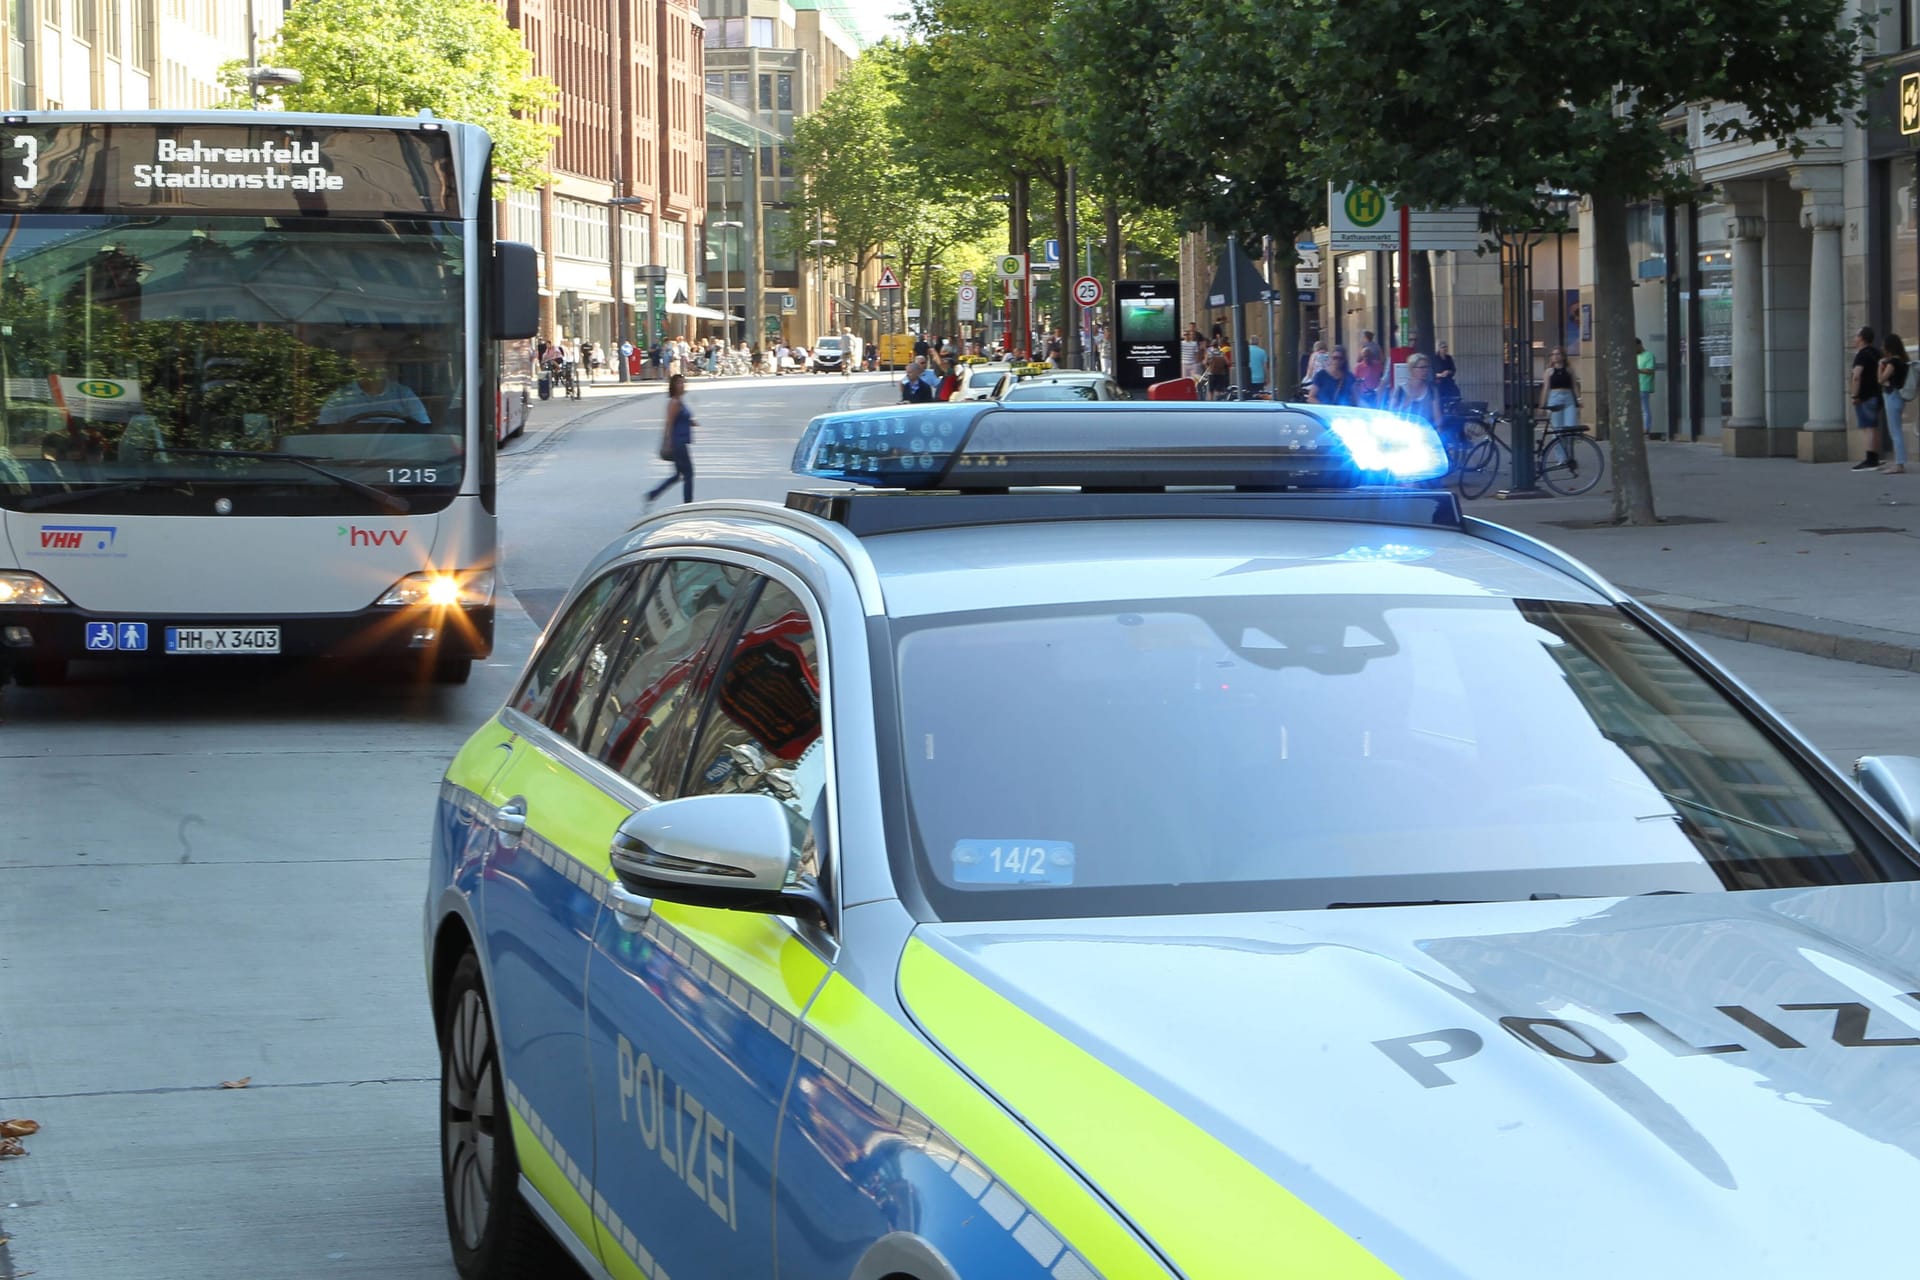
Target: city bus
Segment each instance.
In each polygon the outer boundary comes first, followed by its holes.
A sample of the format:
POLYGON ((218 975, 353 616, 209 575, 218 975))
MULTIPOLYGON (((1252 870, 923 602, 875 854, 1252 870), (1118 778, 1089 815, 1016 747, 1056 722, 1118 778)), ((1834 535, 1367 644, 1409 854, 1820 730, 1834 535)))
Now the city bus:
POLYGON ((448 120, 237 112, 59 112, 0 114, 0 679, 48 684, 84 658, 235 661, 260 655, 377 660, 425 679, 458 683, 491 648, 496 577, 495 461, 506 403, 499 343, 531 336, 538 323, 533 249, 495 239, 488 135, 448 120))

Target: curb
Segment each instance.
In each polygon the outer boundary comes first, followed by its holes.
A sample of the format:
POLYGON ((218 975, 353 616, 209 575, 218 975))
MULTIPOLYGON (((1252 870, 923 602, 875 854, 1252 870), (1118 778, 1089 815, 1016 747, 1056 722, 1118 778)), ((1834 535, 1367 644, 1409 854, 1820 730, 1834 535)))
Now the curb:
POLYGON ((1920 635, 1760 607, 1705 600, 1687 596, 1622 587, 1624 592, 1683 630, 1826 658, 1892 669, 1920 671, 1920 635))

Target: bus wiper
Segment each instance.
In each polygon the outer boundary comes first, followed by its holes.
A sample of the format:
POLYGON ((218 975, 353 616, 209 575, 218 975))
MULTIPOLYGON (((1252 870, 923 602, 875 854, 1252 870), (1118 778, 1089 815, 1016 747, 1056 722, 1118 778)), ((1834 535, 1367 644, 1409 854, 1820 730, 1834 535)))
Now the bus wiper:
POLYGON ((235 458, 288 462, 326 478, 374 502, 390 513, 403 514, 411 511, 411 505, 404 499, 319 465, 312 459, 301 455, 223 448, 178 448, 169 446, 167 452, 171 455, 196 457, 235 458))
POLYGON ((79 489, 45 494, 27 499, 17 504, 15 509, 23 511, 47 510, 67 504, 120 493, 169 487, 180 482, 157 477, 144 477, 79 489))

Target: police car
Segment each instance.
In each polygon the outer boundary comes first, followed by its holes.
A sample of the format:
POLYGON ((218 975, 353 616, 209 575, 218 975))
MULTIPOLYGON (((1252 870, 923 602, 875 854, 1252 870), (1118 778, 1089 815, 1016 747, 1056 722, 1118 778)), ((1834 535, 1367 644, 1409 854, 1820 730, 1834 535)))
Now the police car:
POLYGON ((1920 1164, 1920 865, 1913 838, 1920 760, 1877 758, 1849 780, 1662 621, 1546 545, 1463 514, 1444 489, 1395 487, 1445 470, 1430 430, 1358 410, 1272 404, 977 405, 836 413, 808 425, 795 469, 831 485, 785 503, 702 502, 639 525, 593 561, 547 631, 509 703, 459 752, 442 785, 426 914, 427 966, 441 1046, 445 1215, 463 1276, 539 1276, 556 1241, 592 1276, 925 1280, 1886 1275, 1906 1265, 1920 1164))

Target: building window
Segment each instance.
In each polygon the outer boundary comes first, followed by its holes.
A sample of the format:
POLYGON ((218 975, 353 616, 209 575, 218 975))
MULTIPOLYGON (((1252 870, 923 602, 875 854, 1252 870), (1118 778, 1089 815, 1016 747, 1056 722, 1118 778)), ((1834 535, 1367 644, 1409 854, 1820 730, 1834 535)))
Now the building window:
POLYGON ((706 72, 705 81, 705 91, 707 95, 717 98, 722 98, 726 97, 725 77, 724 73, 714 71, 706 72))
POLYGON ((509 238, 532 246, 537 250, 543 249, 543 242, 539 192, 513 191, 508 194, 509 238))
POLYGON ((709 177, 723 176, 727 173, 726 156, 726 147, 717 145, 710 145, 707 149, 707 173, 709 177))
POLYGON ((721 31, 720 47, 731 48, 746 48, 746 37, 745 18, 727 18, 720 23, 721 31))
POLYGON ((151 73, 155 64, 154 31, 156 20, 154 0, 133 0, 132 14, 133 26, 132 38, 133 46, 133 65, 140 70, 151 73))
POLYGON ((759 103, 759 109, 764 112, 770 112, 773 108, 772 76, 763 72, 758 77, 759 103))
POLYGON ((752 46, 758 48, 776 48, 775 25, 772 18, 751 18, 750 23, 750 38, 752 46))
POLYGON ((735 105, 745 109, 751 109, 750 87, 750 75, 744 71, 735 71, 728 74, 728 98, 735 105))
POLYGON ((791 112, 793 108, 792 86, 793 78, 790 73, 779 73, 776 78, 776 86, 775 109, 781 112, 791 112))
POLYGON ((680 222, 668 222, 663 225, 664 239, 665 269, 671 274, 685 274, 687 269, 687 225, 680 222))
POLYGON ((769 178, 774 175, 774 152, 772 147, 764 147, 759 149, 759 172, 762 177, 769 178))

